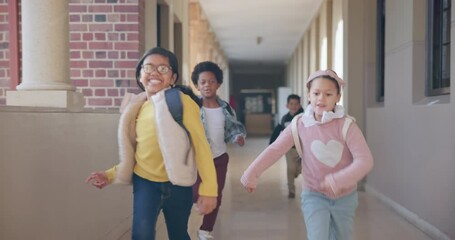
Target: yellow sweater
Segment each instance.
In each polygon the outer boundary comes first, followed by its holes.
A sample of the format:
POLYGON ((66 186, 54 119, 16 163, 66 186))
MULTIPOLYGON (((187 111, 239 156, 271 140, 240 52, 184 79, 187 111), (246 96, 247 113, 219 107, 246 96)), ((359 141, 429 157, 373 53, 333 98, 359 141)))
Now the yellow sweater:
MULTIPOLYGON (((154 107, 152 101, 145 101, 142 105, 136 119, 136 148, 135 155, 136 163, 134 167, 134 173, 145 179, 156 182, 165 182, 169 181, 165 168, 161 150, 158 142, 154 107)), ((196 103, 191 98, 184 94, 181 94, 183 109, 183 121, 190 134, 193 145, 198 172, 202 180, 199 190, 200 196, 217 196, 217 189, 216 174, 210 147, 206 139, 205 132, 200 117, 200 110, 196 103)), ((112 182, 115 177, 117 165, 106 171, 110 182, 112 182)))

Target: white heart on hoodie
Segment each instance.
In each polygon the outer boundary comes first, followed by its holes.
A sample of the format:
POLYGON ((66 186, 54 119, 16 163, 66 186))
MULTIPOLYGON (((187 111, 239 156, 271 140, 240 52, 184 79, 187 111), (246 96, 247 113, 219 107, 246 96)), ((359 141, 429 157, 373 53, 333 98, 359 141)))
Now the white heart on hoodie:
POLYGON ((333 168, 334 167, 341 161, 342 154, 344 146, 340 142, 333 140, 331 140, 326 144, 319 140, 316 140, 312 142, 311 146, 311 150, 314 155, 317 159, 317 160, 326 165, 333 168))

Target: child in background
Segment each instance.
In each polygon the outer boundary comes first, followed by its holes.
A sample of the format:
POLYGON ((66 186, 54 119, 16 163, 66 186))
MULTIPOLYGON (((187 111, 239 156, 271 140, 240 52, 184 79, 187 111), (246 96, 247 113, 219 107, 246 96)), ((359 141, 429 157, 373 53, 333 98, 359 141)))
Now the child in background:
MULTIPOLYGON (((191 77, 194 84, 200 92, 202 96, 202 103, 201 116, 212 153, 217 175, 218 191, 218 200, 216 208, 210 214, 204 215, 202 224, 198 232, 198 240, 213 239, 212 232, 221 203, 222 193, 225 183, 229 157, 226 151, 226 143, 231 142, 243 146, 245 141, 246 131, 243 125, 236 118, 234 112, 227 102, 221 99, 217 95, 217 91, 223 82, 223 73, 217 64, 209 61, 199 63, 195 66, 191 77)), ((199 177, 193 188, 194 201, 198 198, 198 189, 201 182, 199 177)))
MULTIPOLYGON (((275 128, 268 144, 272 144, 283 130, 289 125, 294 117, 295 116, 303 112, 303 109, 301 105, 301 97, 295 94, 290 94, 287 98, 287 102, 286 107, 288 108, 289 112, 283 116, 279 124, 275 128)), ((301 159, 298 154, 294 145, 286 154, 287 172, 288 194, 288 198, 295 198, 295 180, 301 172, 301 159)))
MULTIPOLYGON (((301 143, 303 155, 302 162, 302 167, 305 174, 305 179, 301 196, 301 205, 307 230, 307 236, 308 240, 352 239, 353 223, 356 209, 358 205, 357 184, 373 167, 373 160, 370 150, 360 129, 345 113, 343 107, 335 104, 341 99, 341 89, 345 83, 333 70, 321 70, 312 74, 307 81, 308 97, 310 104, 301 118, 297 119, 297 125, 298 139, 301 143)), ((258 177, 294 145, 291 127, 287 127, 280 135, 275 142, 265 149, 246 170, 241 178, 242 183, 248 192, 252 192, 256 189, 258 177)))

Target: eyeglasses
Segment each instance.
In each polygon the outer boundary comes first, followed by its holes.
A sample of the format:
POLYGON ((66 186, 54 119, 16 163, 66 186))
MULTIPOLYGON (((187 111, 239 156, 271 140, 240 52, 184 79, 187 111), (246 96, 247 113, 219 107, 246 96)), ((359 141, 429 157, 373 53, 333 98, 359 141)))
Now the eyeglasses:
POLYGON ((144 64, 146 65, 142 65, 142 69, 143 69, 145 73, 150 74, 154 71, 156 70, 157 72, 161 74, 165 74, 169 72, 172 68, 169 66, 162 64, 164 65, 159 65, 156 67, 151 64, 144 64))

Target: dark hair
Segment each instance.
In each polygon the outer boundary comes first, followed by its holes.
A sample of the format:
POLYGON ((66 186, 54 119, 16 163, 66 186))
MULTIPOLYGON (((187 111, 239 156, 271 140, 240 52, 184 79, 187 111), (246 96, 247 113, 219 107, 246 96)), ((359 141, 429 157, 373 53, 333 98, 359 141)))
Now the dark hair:
POLYGON ((309 92, 311 87, 311 86, 314 79, 320 78, 324 78, 328 80, 330 80, 335 83, 335 85, 337 89, 337 93, 340 94, 341 92, 340 86, 337 80, 329 75, 322 75, 310 80, 310 81, 307 82, 306 86, 309 92))
POLYGON ((299 96, 295 94, 290 94, 287 98, 287 103, 291 102, 289 101, 293 99, 298 100, 299 104, 301 100, 300 96, 299 96))
POLYGON ((216 64, 210 61, 203 61, 205 62, 201 62, 195 66, 191 75, 192 82, 196 85, 197 85, 199 74, 206 71, 212 72, 215 76, 216 79, 219 84, 223 84, 223 72, 220 67, 216 64))
POLYGON ((140 81, 140 74, 144 60, 149 56, 155 54, 161 55, 162 56, 168 58, 169 63, 171 68, 172 74, 176 74, 177 76, 175 81, 176 83, 179 77, 178 71, 179 73, 178 64, 178 60, 174 53, 166 49, 159 47, 155 47, 145 52, 141 59, 138 62, 136 66, 136 70, 135 75, 137 83, 140 88, 145 91, 144 87, 140 81))

